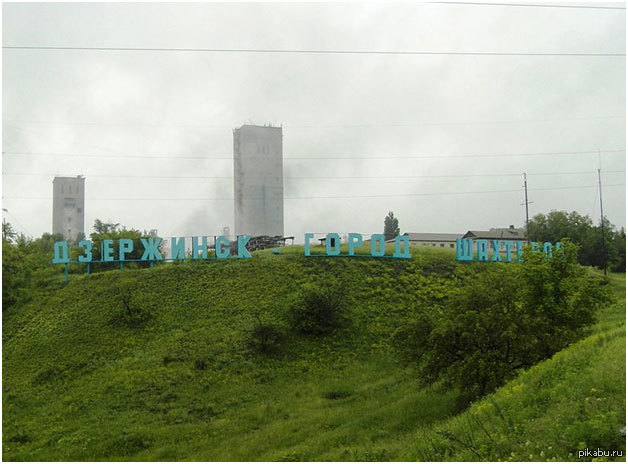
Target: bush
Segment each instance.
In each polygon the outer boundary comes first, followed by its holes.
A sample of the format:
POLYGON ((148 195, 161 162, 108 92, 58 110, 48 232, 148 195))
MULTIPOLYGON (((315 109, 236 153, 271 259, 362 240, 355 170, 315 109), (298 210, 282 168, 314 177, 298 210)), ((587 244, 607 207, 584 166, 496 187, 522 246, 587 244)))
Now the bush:
POLYGON ((134 284, 131 280, 121 279, 114 289, 121 304, 121 310, 114 315, 112 322, 114 325, 123 326, 134 328, 142 327, 151 319, 151 315, 149 311, 138 304, 134 299, 135 291, 134 284))
POLYGON ((197 370, 206 370, 208 365, 207 360, 202 358, 198 358, 194 360, 194 369, 197 370))
POLYGON ((255 314, 256 323, 253 329, 249 333, 248 345, 253 351, 264 354, 274 353, 278 351, 283 338, 283 333, 279 328, 272 324, 262 322, 260 314, 255 314))
POLYGON ((605 299, 604 287, 586 276, 586 270, 577 264, 577 247, 566 242, 563 249, 555 252, 553 258, 547 259, 543 253, 526 251, 523 264, 487 264, 485 271, 472 279, 441 308, 425 309, 417 319, 396 333, 396 340, 403 355, 418 366, 421 376, 428 384, 440 380, 448 386, 459 388, 462 400, 466 402, 487 394, 500 386, 520 369, 529 367, 550 356, 582 336, 583 329, 594 321, 594 311, 605 299))
POLYGON ((255 327, 251 332, 249 346, 255 351, 262 353, 269 353, 277 351, 283 337, 282 333, 276 326, 269 324, 263 324, 255 327))
POLYGON ((305 284, 301 288, 295 299, 289 309, 290 324, 293 329, 301 333, 312 335, 325 335, 330 333, 335 329, 340 326, 343 307, 343 297, 341 292, 336 288, 323 289, 312 284, 305 284))

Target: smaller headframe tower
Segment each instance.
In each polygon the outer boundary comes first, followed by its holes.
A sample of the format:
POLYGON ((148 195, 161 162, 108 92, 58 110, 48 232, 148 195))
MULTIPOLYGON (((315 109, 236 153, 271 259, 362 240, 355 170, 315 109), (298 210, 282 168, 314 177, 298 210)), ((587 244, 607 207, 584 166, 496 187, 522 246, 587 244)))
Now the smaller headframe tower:
POLYGON ((80 175, 76 177, 55 177, 53 181, 53 226, 52 231, 56 234, 62 234, 66 240, 75 240, 85 238, 85 178, 80 175))

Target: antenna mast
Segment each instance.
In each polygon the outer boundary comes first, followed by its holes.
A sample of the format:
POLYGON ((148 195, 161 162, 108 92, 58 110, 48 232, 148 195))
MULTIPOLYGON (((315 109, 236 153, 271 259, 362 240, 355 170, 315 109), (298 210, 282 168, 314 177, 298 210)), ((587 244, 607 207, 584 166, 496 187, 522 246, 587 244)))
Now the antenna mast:
POLYGON ((598 170, 598 180, 600 200, 600 210, 601 222, 602 244, 603 256, 604 274, 606 277, 607 273, 607 255, 606 248, 604 220, 603 209, 602 193, 601 172, 601 167, 598 170))
POLYGON ((530 243, 529 230, 529 216, 528 205, 534 202, 528 201, 527 186, 527 179, 525 171, 523 174, 524 182, 524 200, 526 216, 526 240, 528 244, 530 243))

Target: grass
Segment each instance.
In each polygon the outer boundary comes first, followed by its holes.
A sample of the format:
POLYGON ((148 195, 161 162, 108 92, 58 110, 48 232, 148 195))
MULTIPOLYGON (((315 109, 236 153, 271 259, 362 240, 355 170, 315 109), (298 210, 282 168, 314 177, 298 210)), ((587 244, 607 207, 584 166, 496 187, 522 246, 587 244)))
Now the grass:
MULTIPOLYGON (((353 460, 360 461, 436 459, 543 459, 551 454, 567 460, 579 444, 617 446, 615 430, 625 415, 625 307, 621 301, 603 311, 592 335, 520 376, 461 415, 456 409, 457 392, 434 387, 423 388, 413 371, 400 363, 392 344, 392 333, 413 315, 415 305, 440 301, 467 276, 482 270, 482 263, 456 264, 450 250, 414 249, 413 260, 329 258, 304 258, 301 247, 286 247, 278 257, 269 250, 254 253, 252 260, 171 264, 146 269, 71 276, 70 284, 40 292, 27 303, 3 313, 3 460, 353 460), (311 282, 321 285, 336 284, 346 289, 348 323, 325 337, 295 335, 286 321, 286 309, 300 285, 311 282), (250 349, 250 333, 259 322, 275 326, 284 334, 277 352, 262 354, 250 349), (129 310, 142 316, 129 320, 129 310)), ((612 276, 610 284, 618 296, 625 287, 625 277, 612 276)))
POLYGON ((617 459, 625 461, 625 436, 619 432, 625 425, 626 358, 625 303, 625 274, 610 275, 610 285, 615 298, 615 303, 600 311, 598 323, 593 327, 591 335, 525 372, 495 393, 477 402, 467 411, 431 429, 419 431, 413 449, 405 458, 421 460, 560 461, 578 460, 578 450, 595 449, 623 451, 623 458, 617 459))

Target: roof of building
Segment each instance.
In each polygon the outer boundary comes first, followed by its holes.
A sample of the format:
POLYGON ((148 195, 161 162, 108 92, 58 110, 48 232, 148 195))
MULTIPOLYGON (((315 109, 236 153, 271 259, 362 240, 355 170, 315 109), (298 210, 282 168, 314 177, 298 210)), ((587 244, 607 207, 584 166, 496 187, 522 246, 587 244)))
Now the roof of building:
MULTIPOLYGON (((463 234, 443 233, 413 233, 407 232, 402 235, 409 236, 410 242, 414 241, 437 242, 441 241, 444 242, 452 242, 459 238, 462 238, 463 234)), ((395 241, 392 239, 388 241, 395 241)))
POLYGON ((525 240, 526 238, 525 229, 521 228, 516 228, 513 227, 509 228, 493 228, 487 231, 477 230, 471 230, 464 234, 464 238, 494 239, 504 239, 525 240))
POLYGON ((86 176, 80 175, 76 175, 78 176, 56 176, 53 178, 53 182, 55 182, 57 180, 66 180, 70 179, 72 180, 83 179, 84 181, 85 177, 86 176))
POLYGON ((258 128, 273 129, 277 129, 281 130, 283 126, 275 126, 268 124, 263 125, 249 124, 243 124, 243 125, 239 127, 234 129, 235 130, 240 130, 246 128, 258 128))

